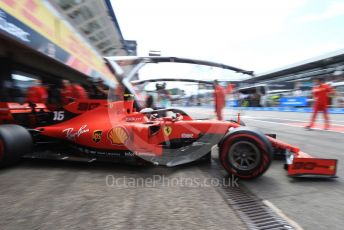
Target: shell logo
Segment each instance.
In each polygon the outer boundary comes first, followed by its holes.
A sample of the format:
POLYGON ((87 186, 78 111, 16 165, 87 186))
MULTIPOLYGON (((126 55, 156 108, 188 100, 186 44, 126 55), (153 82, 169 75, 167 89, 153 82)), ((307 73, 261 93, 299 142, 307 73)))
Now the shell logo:
POLYGON ((125 128, 121 127, 115 127, 110 130, 107 135, 108 140, 114 145, 125 145, 129 138, 128 132, 127 132, 125 128))

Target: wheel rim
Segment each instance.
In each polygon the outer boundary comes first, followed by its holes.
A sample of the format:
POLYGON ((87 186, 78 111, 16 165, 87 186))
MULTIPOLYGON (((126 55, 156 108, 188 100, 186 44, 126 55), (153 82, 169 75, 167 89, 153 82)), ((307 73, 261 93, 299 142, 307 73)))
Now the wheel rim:
POLYGON ((232 166, 237 169, 243 171, 249 171, 253 169, 258 166, 261 157, 260 152, 260 151, 256 145, 250 142, 246 141, 240 141, 235 143, 229 148, 228 153, 228 159, 232 166))

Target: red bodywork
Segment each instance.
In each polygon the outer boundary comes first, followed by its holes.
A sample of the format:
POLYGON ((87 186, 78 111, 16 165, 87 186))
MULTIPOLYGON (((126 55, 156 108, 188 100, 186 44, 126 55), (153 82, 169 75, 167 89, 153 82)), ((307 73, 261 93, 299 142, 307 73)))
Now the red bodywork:
MULTIPOLYGON (((77 146, 82 146, 82 149, 87 149, 86 153, 101 151, 101 154, 114 151, 127 151, 138 157, 162 158, 171 153, 166 153, 164 147, 164 142, 172 142, 176 140, 199 139, 208 134, 207 138, 216 137, 209 142, 213 145, 218 144, 225 135, 233 128, 240 127, 237 123, 225 121, 209 120, 194 120, 186 114, 179 115, 175 118, 165 117, 154 119, 149 119, 145 113, 134 112, 129 108, 132 104, 124 104, 127 102, 115 102, 107 104, 103 104, 92 110, 78 116, 70 120, 53 125, 37 128, 41 135, 47 137, 65 141, 77 146)), ((307 154, 300 151, 299 148, 268 136, 267 137, 274 149, 279 151, 283 150, 286 154, 289 176, 317 175, 335 176, 337 160, 314 158, 307 154)), ((160 164, 169 164, 165 162, 160 164)))
POLYGON ((71 120, 54 125, 37 128, 43 136, 55 138, 72 142, 79 146, 83 146, 92 149, 100 149, 104 151, 129 150, 139 156, 143 155, 160 156, 164 153, 162 143, 173 140, 186 139, 197 139, 202 135, 209 133, 223 137, 227 132, 230 127, 238 127, 239 125, 229 122, 192 120, 188 115, 183 115, 181 120, 174 119, 170 117, 164 117, 153 120, 147 118, 145 114, 137 112, 132 112, 126 113, 127 109, 124 109, 123 102, 113 102, 83 114, 71 120), (99 138, 95 142, 95 134, 99 138))
POLYGON ((291 176, 315 175, 319 175, 330 176, 334 177, 336 175, 337 163, 337 159, 329 159, 315 158, 308 154, 301 151, 299 148, 286 143, 268 136, 268 138, 271 142, 273 147, 277 149, 282 149, 286 150, 286 156, 288 175, 291 176))
POLYGON ((42 103, 31 104, 27 103, 22 104, 14 102, 0 102, 0 124, 18 124, 30 128, 34 128, 38 126, 54 124, 68 120, 85 112, 96 108, 101 105, 105 105, 108 103, 107 100, 76 100, 63 107, 51 109, 54 106, 50 106, 42 103))
POLYGON ((35 113, 42 112, 48 112, 50 111, 45 104, 39 103, 35 104, 35 106, 33 109, 29 104, 29 103, 20 104, 15 102, 0 102, 0 124, 18 124, 19 122, 15 119, 15 115, 20 114, 25 114, 29 115, 27 120, 28 126, 32 126, 35 122, 35 113))

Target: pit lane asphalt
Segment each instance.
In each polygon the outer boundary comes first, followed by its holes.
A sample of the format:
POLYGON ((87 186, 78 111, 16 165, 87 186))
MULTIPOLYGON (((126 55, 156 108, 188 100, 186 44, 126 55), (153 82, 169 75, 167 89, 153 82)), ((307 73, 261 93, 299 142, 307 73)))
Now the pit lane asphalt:
MULTIPOLYGON (((167 179, 196 178, 204 181, 211 176, 203 172, 214 165, 200 164, 181 166, 175 168, 157 167, 142 167, 97 163, 88 164, 84 163, 31 160, 0 171, 0 223, 1 229, 106 229, 156 229, 160 228, 177 229, 246 229, 233 211, 225 202, 218 189, 212 186, 195 187, 183 186, 168 186, 158 183, 151 187, 131 186, 129 178, 133 178, 136 182, 144 178, 152 180, 154 175, 163 176, 167 179), (123 180, 111 187, 111 176, 123 180), (110 186, 105 182, 110 175, 110 186), (122 181, 126 180, 125 186, 122 181)), ((299 127, 289 126, 285 120, 280 122, 272 118, 299 120, 308 120, 309 114, 274 112, 245 111, 242 118, 249 126, 257 127, 268 133, 278 133, 278 138, 298 146, 304 151, 316 156, 334 158, 339 158, 338 171, 339 178, 332 180, 297 180, 286 177, 286 173, 283 169, 283 162, 275 161, 265 175, 254 181, 240 182, 262 199, 270 201, 285 214, 305 229, 342 229, 344 208, 344 179, 343 168, 344 134, 335 132, 315 131, 306 131, 299 127)), ((197 108, 191 108, 191 114, 198 117, 203 114, 206 118, 213 114, 211 109, 197 108)), ((339 124, 344 124, 343 115, 332 115, 332 119, 339 124)), ((226 110, 226 118, 233 117, 232 111, 226 110)))
POLYGON ((174 229, 247 229, 233 210, 225 201, 220 190, 212 186, 212 177, 206 173, 213 165, 208 163, 179 166, 173 168, 149 166, 130 166, 114 164, 38 160, 26 160, 20 164, 0 171, 0 229, 4 230, 11 229, 15 230, 20 229, 174 229))
MULTIPOLYGON (((344 133, 340 132, 318 130, 308 131, 301 127, 308 122, 311 114, 309 113, 300 113, 265 111, 242 111, 242 118, 248 126, 256 127, 266 133, 277 133, 277 138, 299 147, 305 152, 317 157, 324 158, 334 158, 339 160, 337 172, 338 178, 334 179, 296 179, 287 177, 286 172, 283 168, 284 161, 274 161, 269 170, 261 177, 256 180, 241 182, 248 188, 259 197, 272 203, 285 214, 305 229, 343 229, 344 223, 344 133)), ((344 115, 336 114, 332 114, 330 117, 334 126, 344 127, 344 115)), ((198 108, 189 111, 194 115, 201 114, 208 116, 213 117, 213 113, 211 109, 198 108)), ((226 118, 235 117, 236 112, 232 110, 228 109, 224 111, 226 118)), ((318 118, 322 128, 322 114, 318 118)))

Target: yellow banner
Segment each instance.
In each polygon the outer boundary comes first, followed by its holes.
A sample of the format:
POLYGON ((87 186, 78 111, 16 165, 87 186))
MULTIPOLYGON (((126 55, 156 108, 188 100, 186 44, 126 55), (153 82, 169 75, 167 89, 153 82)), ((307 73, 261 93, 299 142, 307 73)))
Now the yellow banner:
POLYGON ((85 74, 90 75, 93 69, 112 81, 114 79, 113 75, 106 66, 102 57, 96 53, 94 49, 86 45, 84 41, 78 36, 75 33, 65 22, 51 12, 46 4, 43 0, 0 0, 0 8, 40 34, 51 41, 53 43, 69 53, 70 55, 67 61, 64 63, 85 74))

